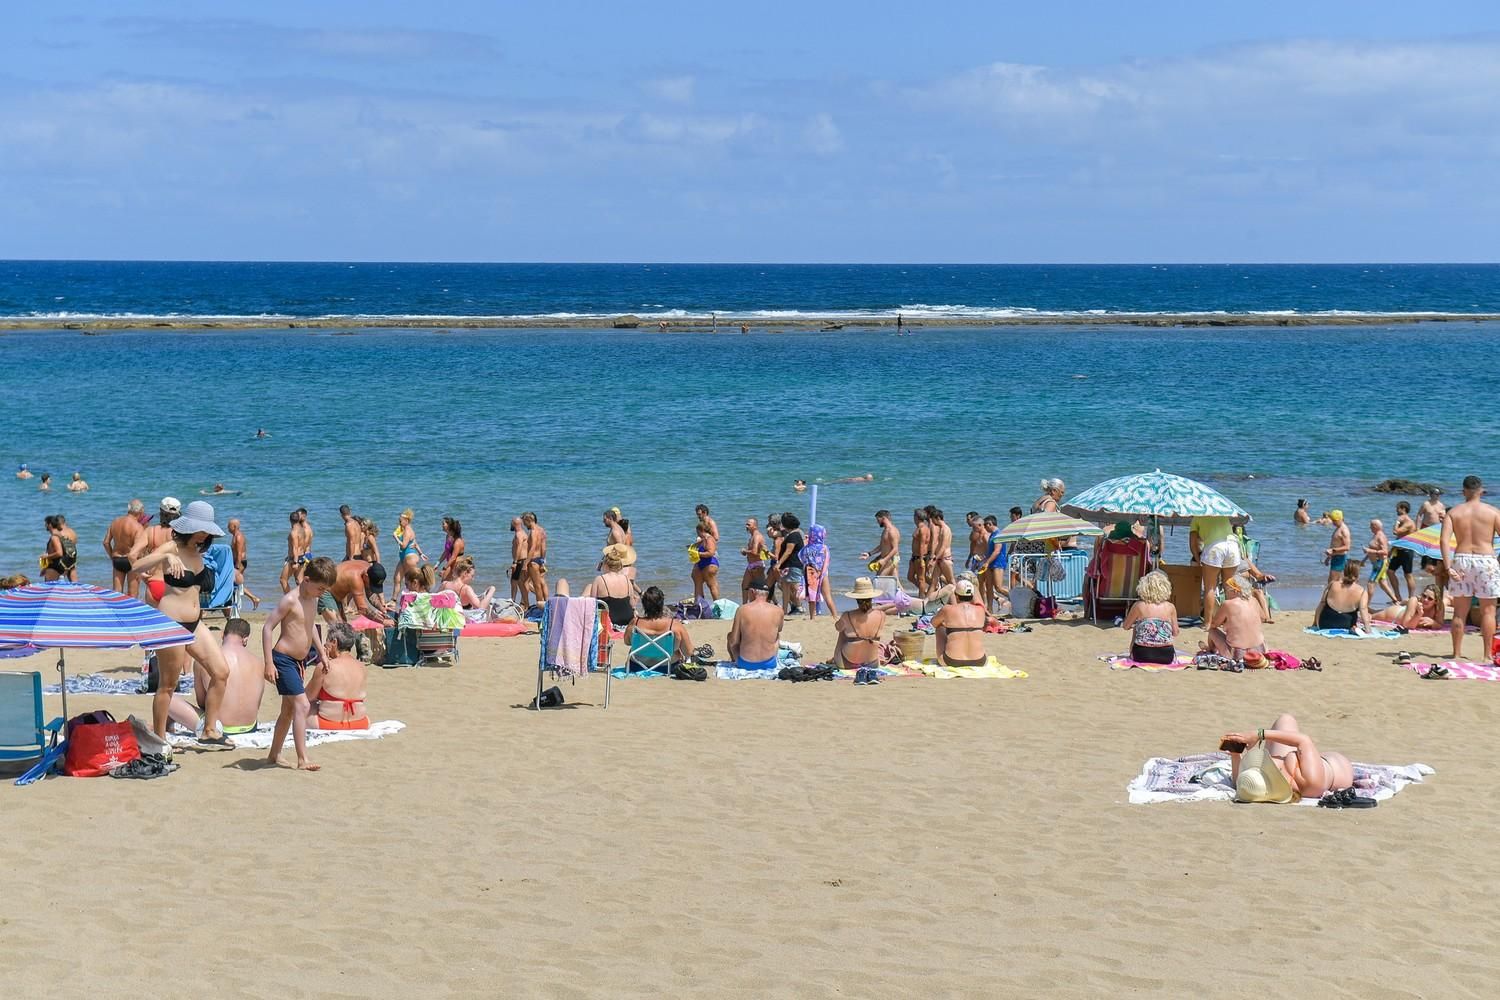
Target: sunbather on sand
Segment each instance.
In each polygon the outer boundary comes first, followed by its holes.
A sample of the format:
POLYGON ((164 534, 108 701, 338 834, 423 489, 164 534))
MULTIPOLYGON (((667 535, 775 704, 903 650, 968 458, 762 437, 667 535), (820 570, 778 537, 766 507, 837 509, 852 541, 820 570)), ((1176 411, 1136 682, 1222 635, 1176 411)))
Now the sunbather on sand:
POLYGON ((1386 622, 1408 629, 1440 629, 1446 623, 1449 613, 1448 607, 1438 605, 1438 592, 1436 586, 1429 584, 1420 594, 1403 603, 1391 605, 1372 614, 1371 619, 1376 622, 1386 622))
MULTIPOLYGON (((221 651, 228 666, 228 672, 220 714, 223 731, 229 735, 248 733, 256 729, 258 713, 266 685, 261 659, 248 651, 247 642, 251 631, 249 623, 240 617, 225 622, 221 636, 221 651)), ((193 663, 194 679, 194 692, 192 701, 180 694, 174 694, 168 708, 168 715, 172 722, 196 734, 201 728, 206 695, 210 682, 207 671, 195 659, 193 663)))
POLYGON ((1143 663, 1172 664, 1176 657, 1175 641, 1179 631, 1177 611, 1171 600, 1171 583, 1164 572, 1156 570, 1142 576, 1135 587, 1140 600, 1132 604, 1122 622, 1122 628, 1131 629, 1130 658, 1143 663))
POLYGON ((356 641, 354 630, 346 622, 330 626, 321 659, 313 668, 306 685, 306 693, 312 709, 307 718, 307 730, 362 730, 370 728, 365 702, 367 679, 367 666, 352 654, 356 641))
POLYGON ((1230 576, 1225 586, 1225 600, 1218 605, 1208 633, 1211 651, 1234 660, 1246 660, 1249 652, 1262 657, 1266 650, 1259 610, 1250 598, 1252 584, 1244 575, 1230 576))
MULTIPOLYGON (((1303 797, 1319 798, 1328 792, 1352 787, 1354 780, 1352 762, 1343 754, 1332 751, 1320 751, 1312 739, 1300 730, 1296 719, 1291 714, 1282 714, 1266 729, 1251 733, 1225 733, 1222 740, 1244 744, 1247 749, 1256 746, 1263 736, 1267 751, 1293 788, 1303 797)), ((1240 752, 1231 752, 1232 776, 1238 782, 1241 758, 1240 752)), ((1237 603, 1226 600, 1225 605, 1237 603)))
POLYGON ((837 638, 832 660, 836 665, 853 670, 880 666, 880 633, 886 621, 886 612, 873 606, 874 599, 880 595, 869 578, 861 577, 856 580, 854 589, 844 595, 856 602, 856 608, 843 613, 836 621, 837 638))
MULTIPOLYGON (((691 647, 691 639, 683 623, 665 611, 665 596, 659 587, 647 587, 641 596, 641 611, 625 629, 623 640, 628 649, 633 646, 633 636, 637 633, 648 639, 654 639, 671 632, 674 638, 672 664, 684 662, 691 647)), ((629 669, 652 669, 666 671, 671 664, 631 661, 629 669)))
POLYGON ((1368 628, 1370 623, 1367 591, 1358 580, 1364 564, 1357 560, 1345 563, 1339 576, 1327 583, 1314 614, 1315 627, 1321 629, 1341 629, 1353 631, 1360 627, 1368 628))
POLYGON ((972 580, 965 577, 957 580, 953 590, 955 602, 944 607, 932 617, 938 661, 945 666, 979 666, 985 664, 987 659, 982 640, 986 618, 985 608, 975 597, 976 588, 972 580))
MULTIPOLYGON (((472 585, 476 570, 473 559, 465 554, 457 558, 448 566, 448 574, 442 582, 441 589, 452 591, 458 598, 461 608, 466 612, 487 612, 496 587, 492 586, 482 593, 476 592, 472 585)), ((465 615, 473 619, 474 615, 465 615)), ((477 620, 485 620, 483 616, 477 620)))

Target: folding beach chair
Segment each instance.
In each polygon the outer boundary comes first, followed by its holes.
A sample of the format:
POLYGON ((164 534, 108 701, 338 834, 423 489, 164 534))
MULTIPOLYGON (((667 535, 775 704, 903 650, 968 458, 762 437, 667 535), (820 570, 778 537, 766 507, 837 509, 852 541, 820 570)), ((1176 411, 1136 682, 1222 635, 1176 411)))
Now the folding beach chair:
POLYGON ((0 671, 0 763, 8 767, 36 762, 15 781, 17 785, 31 784, 60 764, 67 742, 58 740, 65 721, 60 717, 45 723, 41 673, 37 672, 0 671))
POLYGON ((1150 568, 1149 546, 1146 540, 1132 536, 1127 539, 1102 541, 1086 572, 1084 601, 1093 623, 1098 623, 1101 610, 1122 614, 1138 599, 1135 588, 1140 579, 1150 568))
POLYGON ((416 666, 425 666, 442 662, 457 665, 459 658, 459 648, 458 641, 461 630, 449 629, 415 630, 415 644, 418 655, 416 666))
POLYGON ((646 636, 637 629, 631 633, 631 642, 626 661, 628 670, 629 665, 637 665, 643 668, 669 673, 673 659, 676 653, 674 632, 670 629, 666 632, 656 636, 646 636))
POLYGON ((592 670, 602 669, 605 677, 605 696, 602 708, 609 707, 611 693, 613 636, 607 607, 601 600, 553 596, 545 604, 540 624, 537 696, 532 707, 539 710, 546 672, 551 671, 555 677, 579 677, 592 670), (581 610, 574 627, 586 630, 586 635, 574 636, 572 644, 568 642, 569 637, 561 633, 570 607, 581 610))
POLYGON ((204 564, 213 571, 215 584, 211 592, 200 590, 200 606, 203 613, 216 612, 222 614, 226 620, 238 617, 242 588, 235 584, 232 549, 228 544, 214 544, 203 555, 204 564))

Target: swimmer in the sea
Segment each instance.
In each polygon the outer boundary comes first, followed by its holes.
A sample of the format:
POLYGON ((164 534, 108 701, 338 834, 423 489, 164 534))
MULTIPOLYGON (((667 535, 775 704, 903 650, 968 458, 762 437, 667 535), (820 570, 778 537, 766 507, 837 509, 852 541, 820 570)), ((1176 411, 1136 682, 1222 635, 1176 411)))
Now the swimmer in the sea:
POLYGON ((807 487, 805 480, 799 479, 795 479, 793 486, 794 491, 801 493, 806 491, 807 487))
POLYGON ((836 484, 847 484, 868 483, 874 481, 873 473, 867 473, 861 476, 841 478, 833 481, 836 484))
POLYGON ((257 429, 257 430, 254 436, 255 439, 267 439, 271 437, 271 434, 263 429, 257 429))

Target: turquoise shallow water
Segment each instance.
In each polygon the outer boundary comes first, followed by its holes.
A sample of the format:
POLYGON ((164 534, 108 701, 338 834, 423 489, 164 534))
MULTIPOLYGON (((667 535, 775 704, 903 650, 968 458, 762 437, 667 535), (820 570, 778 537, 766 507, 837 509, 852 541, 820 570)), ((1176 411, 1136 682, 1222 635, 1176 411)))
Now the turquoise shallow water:
POLYGON ((587 577, 598 556, 601 509, 618 504, 634 522, 644 576, 685 594, 694 502, 710 504, 733 552, 744 516, 808 506, 789 484, 873 472, 876 484, 826 487, 819 502, 841 581, 857 574, 859 553, 877 538, 871 513, 937 503, 958 526, 966 510, 1002 514, 1011 504, 1030 505, 1040 477, 1058 475, 1075 491, 1116 475, 1158 467, 1211 482, 1254 513, 1265 567, 1290 582, 1316 580, 1327 529, 1295 530, 1289 517, 1296 497, 1307 496, 1315 511, 1341 505, 1363 540, 1363 519, 1390 514, 1395 499, 1367 491, 1386 475, 1428 478, 1451 486, 1470 472, 1493 479, 1500 382, 1493 365, 1500 327, 1457 322, 1425 326, 1207 329, 1073 328, 941 329, 699 335, 600 330, 121 332, 89 337, 70 330, 0 335, 10 417, 4 460, 54 472, 60 489, 48 497, 18 480, 0 488, 0 571, 34 571, 45 513, 63 511, 80 533, 83 577, 108 581, 98 538, 131 496, 191 498, 217 480, 248 492, 219 504, 220 517, 241 516, 251 543, 252 587, 269 594, 284 546, 287 510, 307 506, 325 555, 342 552, 336 507, 345 501, 389 531, 400 508, 412 505, 425 549, 440 551, 439 517, 459 516, 484 579, 501 581, 511 514, 534 508, 553 536, 552 566, 570 578, 587 577), (94 485, 84 497, 59 491, 74 468, 94 485), (1455 365, 1478 363, 1474 372, 1455 377, 1455 365), (257 426, 275 437, 252 442, 257 426))

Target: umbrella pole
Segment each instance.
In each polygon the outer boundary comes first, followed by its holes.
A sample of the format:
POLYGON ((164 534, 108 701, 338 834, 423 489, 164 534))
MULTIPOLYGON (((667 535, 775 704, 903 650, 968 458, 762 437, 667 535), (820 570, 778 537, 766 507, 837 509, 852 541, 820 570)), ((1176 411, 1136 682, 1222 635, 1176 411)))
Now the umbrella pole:
POLYGON ((69 717, 67 703, 65 650, 59 648, 59 657, 57 668, 60 675, 61 681, 60 689, 62 702, 62 716, 65 722, 69 717))

